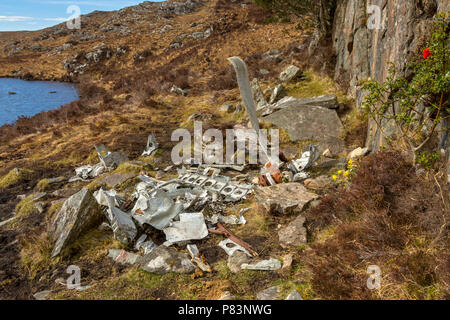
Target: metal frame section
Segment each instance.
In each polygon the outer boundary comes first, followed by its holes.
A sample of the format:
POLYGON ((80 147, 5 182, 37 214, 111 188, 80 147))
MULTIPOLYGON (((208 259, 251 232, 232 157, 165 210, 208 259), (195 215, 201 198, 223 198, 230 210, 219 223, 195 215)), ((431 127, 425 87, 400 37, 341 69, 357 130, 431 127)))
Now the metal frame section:
POLYGON ((159 147, 159 143, 158 143, 154 134, 150 134, 148 137, 146 148, 142 154, 142 156, 151 156, 159 147))
POLYGON ((320 156, 317 149, 314 145, 310 145, 309 147, 309 151, 307 151, 303 153, 301 158, 296 160, 294 160, 290 163, 288 167, 292 172, 296 173, 300 173, 307 169, 311 167, 314 163, 320 156))
POLYGON ((230 239, 226 239, 217 244, 228 254, 226 255, 232 256, 235 251, 239 251, 238 250, 243 252, 249 256, 252 257, 252 255, 244 248, 235 242, 230 239), (231 243, 232 247, 227 246, 231 243))
POLYGON ((196 173, 186 173, 175 180, 180 183, 195 187, 200 187, 205 190, 212 192, 218 193, 225 197, 225 202, 226 200, 233 201, 238 201, 244 198, 248 194, 252 192, 253 186, 249 185, 239 184, 232 181, 229 178, 221 176, 207 176, 202 174, 196 173))

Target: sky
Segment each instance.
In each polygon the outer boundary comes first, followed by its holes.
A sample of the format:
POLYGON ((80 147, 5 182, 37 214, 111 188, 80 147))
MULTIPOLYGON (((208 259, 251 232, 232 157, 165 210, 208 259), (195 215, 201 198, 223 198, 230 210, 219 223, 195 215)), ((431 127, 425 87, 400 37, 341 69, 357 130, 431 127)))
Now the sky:
MULTIPOLYGON (((145 0, 0 0, 0 31, 12 31, 37 30, 52 26, 68 20, 71 15, 75 13, 74 11, 68 13, 68 8, 73 5, 78 6, 82 14, 86 14, 96 10, 107 11, 116 10, 125 7, 135 5, 145 0)), ((158 2, 162 0, 152 0, 158 2)))

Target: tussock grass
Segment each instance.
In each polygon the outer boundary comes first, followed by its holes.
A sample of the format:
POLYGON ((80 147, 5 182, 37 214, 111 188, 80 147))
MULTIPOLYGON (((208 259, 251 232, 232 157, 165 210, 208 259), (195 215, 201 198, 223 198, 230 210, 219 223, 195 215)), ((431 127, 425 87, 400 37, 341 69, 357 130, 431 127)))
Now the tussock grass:
POLYGON ((0 188, 6 188, 17 184, 26 180, 30 178, 34 171, 29 169, 23 168, 15 168, 11 170, 8 173, 0 179, 0 188))

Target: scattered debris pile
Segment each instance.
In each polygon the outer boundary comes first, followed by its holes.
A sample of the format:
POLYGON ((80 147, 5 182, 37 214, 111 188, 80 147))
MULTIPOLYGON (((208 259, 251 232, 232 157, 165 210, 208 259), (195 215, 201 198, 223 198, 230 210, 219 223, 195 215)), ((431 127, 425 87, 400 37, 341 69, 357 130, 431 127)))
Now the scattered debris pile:
MULTIPOLYGON (((315 145, 310 145, 300 158, 288 160, 281 152, 276 158, 267 154, 267 162, 255 176, 251 177, 245 165, 213 164, 205 165, 191 159, 176 167, 170 166, 164 172, 177 168, 178 177, 162 182, 157 174, 154 179, 143 171, 136 177, 140 181, 126 194, 117 192, 113 186, 102 187, 92 194, 88 189, 84 189, 67 200, 56 217, 51 234, 55 244, 52 256, 57 256, 84 231, 95 223, 100 224, 103 216, 102 230, 112 230, 115 239, 123 244, 128 250, 110 249, 108 256, 117 263, 137 266, 151 273, 163 274, 171 272, 180 273, 193 273, 197 268, 204 272, 212 272, 212 268, 196 245, 211 235, 221 235, 225 238, 217 244, 228 256, 227 264, 233 274, 243 270, 273 271, 283 269, 279 258, 272 257, 260 258, 258 252, 248 243, 231 232, 226 226, 247 224, 244 215, 248 208, 242 209, 235 215, 228 214, 232 206, 254 193, 258 206, 265 214, 297 217, 277 232, 281 247, 296 246, 306 243, 305 217, 301 215, 308 204, 320 198, 305 187, 307 183, 315 185, 306 171, 317 164, 320 157, 319 148, 315 145), (238 171, 239 175, 223 175, 221 171, 238 171)), ((100 162, 93 166, 89 165, 75 169, 77 175, 68 181, 75 181, 91 179, 113 170, 129 158, 122 152, 110 152, 102 145, 96 148, 100 162)), ((248 72, 245 64, 239 57, 229 58, 237 72, 242 98, 257 139, 260 144, 256 97, 248 80, 248 72)), ((311 110, 315 108, 334 113, 337 102, 335 96, 324 96, 310 101, 278 97, 276 104, 262 103, 263 115, 267 117, 289 109, 292 102, 300 108, 306 106, 311 110)), ((142 157, 150 157, 158 150, 159 144, 154 134, 150 134, 142 157)), ((272 287, 261 293, 261 297, 278 296, 278 287, 272 287)), ((298 76, 299 70, 291 68, 292 77, 298 76)), ((289 299, 302 299, 294 291, 289 299)), ((330 149, 322 154, 331 154, 330 149)))
POLYGON ((97 177, 106 172, 113 170, 119 166, 123 162, 128 161, 128 158, 124 152, 109 152, 103 144, 99 146, 95 146, 100 162, 93 166, 89 165, 83 166, 75 169, 76 175, 68 180, 71 182, 90 179, 97 177))

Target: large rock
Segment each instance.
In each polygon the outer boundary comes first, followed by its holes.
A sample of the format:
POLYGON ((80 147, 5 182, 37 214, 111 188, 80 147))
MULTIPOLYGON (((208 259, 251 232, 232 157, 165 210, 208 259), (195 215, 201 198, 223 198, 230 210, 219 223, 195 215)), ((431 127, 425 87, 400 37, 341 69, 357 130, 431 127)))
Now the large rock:
POLYGON ((286 247, 290 245, 296 246, 305 244, 307 241, 307 231, 304 225, 305 221, 305 217, 301 216, 297 216, 292 222, 288 224, 288 226, 283 228, 279 230, 278 234, 280 243, 282 247, 286 247))
POLYGON ((299 78, 302 74, 301 70, 297 66, 291 65, 285 69, 280 75, 280 77, 279 77, 281 82, 289 82, 299 78))
POLYGON ((241 270, 241 266, 251 261, 251 258, 245 253, 239 250, 236 250, 232 255, 228 257, 227 265, 232 273, 237 273, 241 270))
POLYGON ((269 101, 270 104, 273 104, 283 98, 287 95, 286 91, 283 85, 281 84, 278 85, 274 87, 276 88, 274 88, 269 101))
POLYGON ((127 156, 123 151, 118 151, 120 152, 111 152, 101 158, 101 161, 104 166, 110 169, 114 169, 118 167, 121 163, 128 161, 128 157, 127 156))
POLYGON ((294 290, 290 292, 288 296, 287 296, 285 300, 303 300, 302 296, 300 294, 297 290, 294 289, 294 290))
POLYGON ((151 273, 162 274, 166 274, 171 272, 178 273, 192 273, 195 269, 195 267, 186 254, 178 252, 171 248, 164 246, 160 246, 147 255, 142 258, 139 264, 142 269, 147 271, 151 273))
POLYGON ((304 105, 301 99, 292 99, 284 108, 269 115, 262 118, 263 121, 270 123, 280 128, 287 130, 292 142, 303 141, 319 141, 326 140, 331 138, 338 139, 343 131, 343 126, 335 110, 331 110, 327 108, 316 106, 304 105))
POLYGON ((258 205, 265 213, 274 214, 293 214, 302 212, 304 208, 309 202, 318 198, 316 194, 311 193, 302 185, 298 183, 285 183, 267 187, 258 187, 256 190, 256 198, 258 205))
POLYGON ((257 299, 260 300, 276 300, 278 297, 280 290, 281 289, 277 286, 272 286, 262 291, 257 294, 257 299))
POLYGON ((72 243, 83 233, 101 222, 103 215, 101 210, 96 200, 88 189, 82 189, 81 191, 75 194, 66 200, 54 221, 50 231, 50 236, 55 244, 52 253, 52 257, 59 255, 62 249, 72 243))
POLYGON ((262 109, 268 106, 268 103, 262 91, 258 81, 256 78, 254 78, 251 84, 251 88, 253 97, 254 102, 255 100, 257 110, 262 109))

